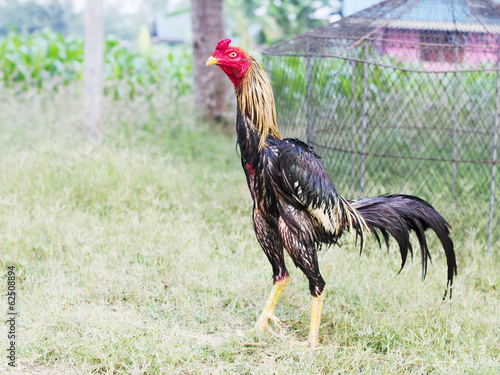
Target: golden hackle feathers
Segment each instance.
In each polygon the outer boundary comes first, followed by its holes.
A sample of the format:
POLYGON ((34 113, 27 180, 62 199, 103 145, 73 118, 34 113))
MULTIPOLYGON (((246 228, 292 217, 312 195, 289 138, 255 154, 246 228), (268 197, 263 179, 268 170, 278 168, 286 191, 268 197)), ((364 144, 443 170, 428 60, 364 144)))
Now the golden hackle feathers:
POLYGON ((261 136, 258 149, 262 149, 267 139, 270 135, 276 138, 282 138, 277 125, 277 121, 273 91, 268 77, 266 73, 259 63, 255 60, 253 56, 248 55, 250 62, 250 66, 237 89, 237 99, 241 112, 248 117, 253 126, 257 129, 261 136))

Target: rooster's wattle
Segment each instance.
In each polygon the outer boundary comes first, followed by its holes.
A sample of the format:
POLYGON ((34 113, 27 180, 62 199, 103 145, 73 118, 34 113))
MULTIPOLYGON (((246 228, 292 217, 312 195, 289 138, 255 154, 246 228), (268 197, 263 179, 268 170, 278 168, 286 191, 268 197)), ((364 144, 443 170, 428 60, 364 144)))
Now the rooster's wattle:
POLYGON ((273 313, 276 304, 288 281, 289 274, 285 265, 284 252, 285 248, 294 263, 307 277, 312 298, 312 309, 308 345, 313 348, 318 345, 320 320, 325 287, 325 282, 320 273, 317 258, 317 249, 323 244, 335 244, 345 231, 356 232, 362 250, 367 235, 370 231, 380 244, 379 233, 388 243, 389 233, 398 241, 404 267, 408 252, 413 250, 409 239, 409 230, 415 232, 420 245, 423 278, 427 269, 427 261, 430 257, 425 232, 429 228, 435 231, 443 246, 446 255, 448 268, 448 280, 447 287, 451 287, 457 269, 453 243, 449 236, 449 226, 445 219, 424 200, 410 195, 386 195, 356 200, 347 200, 338 193, 318 157, 310 146, 296 139, 282 138, 277 124, 273 92, 267 75, 260 65, 249 53, 238 47, 231 47, 229 38, 218 43, 214 53, 207 61, 206 65, 218 65, 234 84, 237 101, 237 140, 241 153, 241 160, 254 205, 253 220, 257 239, 272 265, 274 285, 263 310, 254 328, 258 330, 268 330, 270 320, 277 320, 273 313))

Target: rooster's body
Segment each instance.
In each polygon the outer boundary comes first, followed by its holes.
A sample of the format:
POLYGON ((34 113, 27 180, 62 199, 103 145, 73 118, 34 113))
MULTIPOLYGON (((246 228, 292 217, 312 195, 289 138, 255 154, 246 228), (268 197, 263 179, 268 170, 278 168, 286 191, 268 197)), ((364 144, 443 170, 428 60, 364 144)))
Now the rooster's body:
POLYGON ((350 201, 343 198, 336 190, 329 176, 312 148, 297 139, 282 138, 277 126, 273 94, 267 75, 253 57, 241 49, 229 46, 230 40, 226 39, 219 43, 212 57, 207 61, 207 65, 218 64, 234 84, 238 103, 236 129, 242 164, 254 204, 253 219, 256 236, 272 266, 274 286, 256 325, 256 330, 266 330, 269 326, 269 321, 278 319, 273 315, 274 308, 289 278, 284 258, 285 248, 295 264, 306 275, 313 300, 308 344, 312 347, 318 346, 319 327, 325 282, 320 273, 317 258, 317 249, 323 244, 335 244, 345 231, 355 232, 360 241, 361 250, 368 232, 372 232, 378 241, 380 232, 387 244, 390 233, 397 241, 402 255, 402 268, 405 263, 408 252, 412 250, 409 238, 409 230, 415 231, 421 247, 422 271, 424 277, 430 256, 424 231, 429 228, 436 232, 445 250, 448 266, 448 285, 451 286, 456 269, 455 255, 447 223, 429 204, 419 198, 405 195, 389 195, 350 201))

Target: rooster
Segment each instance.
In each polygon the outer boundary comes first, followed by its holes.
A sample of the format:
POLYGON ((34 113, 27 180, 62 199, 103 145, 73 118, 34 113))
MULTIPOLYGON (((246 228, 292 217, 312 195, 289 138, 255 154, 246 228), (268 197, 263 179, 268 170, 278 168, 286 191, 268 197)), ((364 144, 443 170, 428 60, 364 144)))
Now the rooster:
POLYGON ((307 277, 312 298, 311 316, 307 346, 314 348, 318 346, 321 311, 325 294, 325 282, 318 267, 317 250, 323 245, 336 244, 345 231, 354 233, 359 240, 361 253, 368 234, 372 234, 380 245, 380 234, 388 247, 389 234, 397 240, 402 258, 402 269, 412 248, 409 238, 409 231, 415 232, 420 245, 423 279, 427 270, 427 260, 431 259, 424 231, 430 228, 437 234, 446 254, 448 270, 447 292, 452 285, 457 268, 453 242, 449 235, 449 224, 429 203, 417 197, 399 194, 385 195, 348 201, 338 193, 318 156, 311 147, 297 139, 283 138, 278 128, 272 87, 266 73, 252 55, 240 48, 230 46, 231 39, 223 39, 219 43, 205 65, 218 65, 233 83, 237 100, 236 130, 242 165, 253 201, 253 222, 257 239, 272 266, 273 274, 273 287, 254 328, 258 331, 268 330, 271 321, 280 322, 274 314, 274 309, 289 280, 289 274, 285 265, 284 248, 288 253, 293 262, 307 277))

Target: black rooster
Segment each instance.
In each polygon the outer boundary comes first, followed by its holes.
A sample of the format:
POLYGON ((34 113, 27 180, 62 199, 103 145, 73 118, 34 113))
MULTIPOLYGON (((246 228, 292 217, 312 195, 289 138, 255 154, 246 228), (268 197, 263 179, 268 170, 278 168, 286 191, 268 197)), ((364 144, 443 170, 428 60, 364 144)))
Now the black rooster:
POLYGON ((424 200, 410 195, 387 195, 350 201, 345 199, 338 193, 318 157, 308 145, 296 139, 281 138, 277 125, 273 92, 267 75, 257 61, 243 49, 229 46, 231 40, 225 39, 218 43, 214 53, 207 61, 206 65, 218 65, 234 84, 237 101, 237 140, 241 153, 241 159, 254 204, 253 219, 256 236, 272 266, 274 285, 264 308, 255 326, 255 330, 268 330, 270 320, 278 321, 273 312, 276 304, 288 281, 288 272, 285 264, 283 247, 287 250, 295 265, 302 270, 308 279, 312 300, 311 318, 308 345, 313 348, 319 344, 319 329, 325 284, 318 267, 317 248, 324 244, 335 244, 346 230, 356 233, 362 250, 367 233, 371 232, 380 244, 379 233, 388 244, 389 234, 397 240, 402 257, 402 268, 406 261, 408 251, 412 252, 409 236, 410 229, 415 232, 419 241, 422 261, 422 276, 425 276, 430 255, 424 231, 430 228, 437 233, 447 257, 448 273, 447 287, 451 287, 457 269, 453 243, 449 236, 449 226, 445 219, 424 200))

